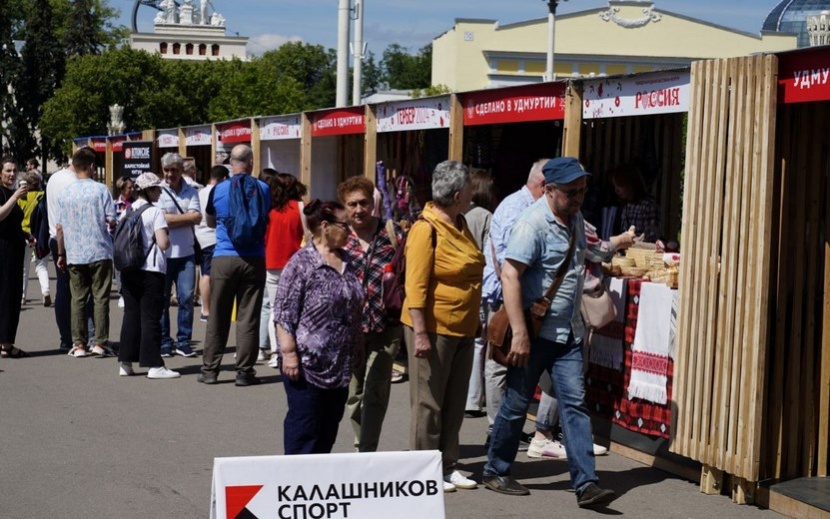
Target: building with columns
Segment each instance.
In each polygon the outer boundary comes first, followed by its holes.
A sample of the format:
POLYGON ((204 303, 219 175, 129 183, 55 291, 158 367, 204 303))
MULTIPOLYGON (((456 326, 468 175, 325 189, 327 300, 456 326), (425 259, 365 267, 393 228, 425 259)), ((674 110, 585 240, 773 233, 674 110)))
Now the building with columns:
MULTIPOLYGON (((760 52, 773 52, 797 48, 796 34, 768 31, 752 34, 659 9, 656 1, 611 0, 604 6, 556 16, 554 73, 558 78, 635 73, 688 66, 693 60, 747 55, 760 52)), ((502 26, 497 20, 457 19, 451 29, 433 40, 432 84, 448 86, 452 91, 465 91, 537 82, 541 82, 545 73, 548 44, 548 18, 541 18, 502 26)))

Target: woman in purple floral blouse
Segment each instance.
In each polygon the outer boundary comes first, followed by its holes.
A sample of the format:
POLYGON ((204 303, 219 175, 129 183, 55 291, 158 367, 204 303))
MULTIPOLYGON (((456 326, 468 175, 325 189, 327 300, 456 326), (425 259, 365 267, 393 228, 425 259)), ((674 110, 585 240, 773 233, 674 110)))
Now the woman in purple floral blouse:
POLYGON ((308 227, 313 236, 311 243, 292 256, 283 271, 278 285, 273 314, 277 329, 281 366, 289 408, 284 423, 284 454, 330 453, 335 441, 339 423, 343 416, 353 369, 361 360, 360 335, 364 294, 354 268, 343 251, 350 232, 346 211, 340 203, 314 200, 304 208, 308 227))

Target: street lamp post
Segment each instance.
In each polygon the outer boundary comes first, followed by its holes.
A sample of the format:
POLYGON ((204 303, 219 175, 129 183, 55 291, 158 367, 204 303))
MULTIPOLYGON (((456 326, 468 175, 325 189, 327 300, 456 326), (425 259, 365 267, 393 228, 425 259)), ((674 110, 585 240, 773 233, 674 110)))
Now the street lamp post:
POLYGON ((546 71, 544 79, 546 81, 552 81, 555 79, 554 68, 555 35, 555 17, 557 6, 560 1, 568 1, 566 0, 544 0, 547 4, 549 9, 548 22, 548 43, 547 56, 546 71))

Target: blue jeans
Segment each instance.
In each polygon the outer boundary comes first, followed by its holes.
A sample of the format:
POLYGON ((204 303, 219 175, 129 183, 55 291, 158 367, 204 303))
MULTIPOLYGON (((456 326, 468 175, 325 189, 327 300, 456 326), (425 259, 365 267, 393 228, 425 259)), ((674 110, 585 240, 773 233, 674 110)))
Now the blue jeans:
POLYGON ((505 396, 493 426, 487 464, 484 468, 484 476, 508 475, 518 449, 520 437, 528 408, 536 386, 543 371, 549 371, 559 403, 561 428, 569 442, 565 445, 572 484, 575 491, 581 491, 587 484, 598 481, 595 470, 591 424, 584 398, 583 359, 581 344, 569 339, 567 344, 556 343, 540 338, 532 340, 529 362, 525 368, 508 367, 505 396))
POLYGON ((170 315, 169 306, 172 288, 172 283, 176 284, 178 304, 177 333, 176 344, 189 346, 192 338, 193 316, 193 299, 195 287, 195 256, 191 255, 183 258, 168 258, 166 278, 164 290, 164 300, 165 308, 161 318, 162 348, 173 348, 170 326, 170 315))

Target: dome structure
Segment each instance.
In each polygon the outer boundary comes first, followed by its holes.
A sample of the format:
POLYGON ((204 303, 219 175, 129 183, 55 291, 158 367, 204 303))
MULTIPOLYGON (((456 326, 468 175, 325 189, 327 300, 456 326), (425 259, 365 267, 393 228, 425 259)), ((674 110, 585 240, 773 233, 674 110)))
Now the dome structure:
POLYGON ((807 28, 807 17, 817 15, 826 10, 830 10, 830 0, 783 0, 771 10, 764 23, 762 29, 764 31, 779 32, 798 35, 797 44, 799 48, 810 46, 810 40, 807 28))

